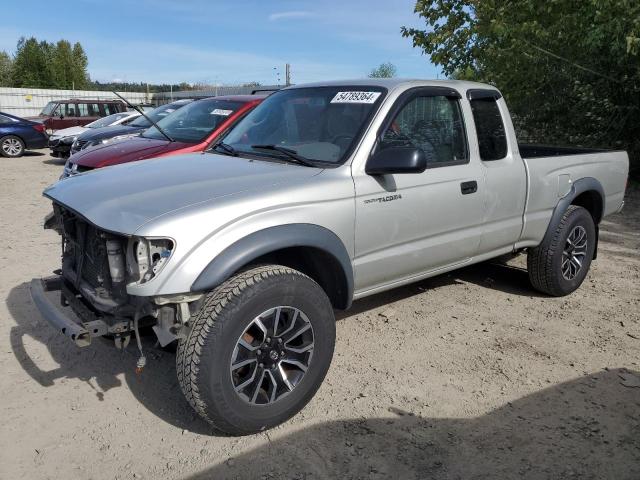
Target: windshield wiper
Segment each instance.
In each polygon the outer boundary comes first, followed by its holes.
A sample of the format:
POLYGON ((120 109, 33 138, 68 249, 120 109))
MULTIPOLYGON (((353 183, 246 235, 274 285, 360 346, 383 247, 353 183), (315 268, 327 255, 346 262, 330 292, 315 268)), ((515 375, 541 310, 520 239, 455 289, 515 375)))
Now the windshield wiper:
POLYGON ((302 165, 310 167, 318 167, 315 163, 303 156, 297 153, 297 151, 292 149, 272 144, 259 144, 257 145, 251 145, 251 148, 256 149, 271 150, 279 152, 284 154, 289 158, 302 165))
POLYGON ((170 143, 176 141, 170 137, 165 131, 161 129, 156 122, 147 115, 145 113, 141 108, 132 104, 117 92, 113 91, 113 93, 120 98, 131 108, 132 108, 138 112, 154 126, 170 143))
POLYGON ((212 150, 216 150, 216 149, 220 148, 232 156, 238 156, 238 153, 235 148, 234 148, 230 145, 223 142, 218 142, 211 147, 212 150))

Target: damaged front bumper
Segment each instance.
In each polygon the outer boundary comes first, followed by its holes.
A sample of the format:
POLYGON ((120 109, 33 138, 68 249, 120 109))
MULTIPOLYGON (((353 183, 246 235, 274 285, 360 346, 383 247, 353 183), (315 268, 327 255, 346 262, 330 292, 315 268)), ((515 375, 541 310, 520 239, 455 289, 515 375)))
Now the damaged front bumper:
POLYGON ((79 347, 90 346, 92 338, 111 334, 118 337, 131 331, 131 322, 127 320, 107 322, 99 318, 74 294, 61 276, 56 276, 32 280, 30 286, 31 297, 43 317, 55 328, 74 342, 79 347), (69 305, 82 321, 78 323, 64 313, 47 297, 46 292, 59 291, 62 305, 69 305))

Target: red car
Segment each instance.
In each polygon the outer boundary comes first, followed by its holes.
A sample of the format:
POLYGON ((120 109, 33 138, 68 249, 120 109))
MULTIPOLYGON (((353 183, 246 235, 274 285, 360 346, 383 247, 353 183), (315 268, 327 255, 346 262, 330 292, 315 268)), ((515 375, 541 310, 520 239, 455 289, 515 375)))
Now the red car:
POLYGON ((206 151, 233 125, 262 101, 267 96, 249 95, 229 95, 196 100, 157 122, 162 132, 153 126, 143 132, 140 136, 82 150, 74 154, 68 159, 61 178, 93 169, 157 157, 185 153, 206 151))

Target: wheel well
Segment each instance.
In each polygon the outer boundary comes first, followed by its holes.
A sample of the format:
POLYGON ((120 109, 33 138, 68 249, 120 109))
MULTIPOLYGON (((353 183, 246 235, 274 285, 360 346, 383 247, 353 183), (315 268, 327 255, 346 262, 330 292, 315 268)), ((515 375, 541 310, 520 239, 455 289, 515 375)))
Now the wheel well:
POLYGON ((331 254, 323 250, 313 247, 290 247, 268 253, 253 260, 250 265, 267 264, 276 264, 286 266, 302 272, 318 283, 325 292, 335 309, 345 309, 349 307, 351 300, 349 296, 346 275, 339 261, 331 254))
POLYGON ((24 145, 25 141, 20 135, 13 133, 6 133, 8 134, 0 135, 0 140, 10 136, 15 137, 22 141, 24 145))
POLYGON ((594 190, 589 190, 580 194, 571 201, 571 204, 585 208, 591 215, 596 225, 598 225, 602 217, 603 209, 603 200, 598 192, 594 190))

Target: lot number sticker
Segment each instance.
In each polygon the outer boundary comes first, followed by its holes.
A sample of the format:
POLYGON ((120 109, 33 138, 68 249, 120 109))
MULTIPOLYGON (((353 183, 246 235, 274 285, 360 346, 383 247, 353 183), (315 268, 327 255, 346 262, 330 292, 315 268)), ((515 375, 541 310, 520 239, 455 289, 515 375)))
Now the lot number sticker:
POLYGON ((342 92, 338 92, 331 101, 330 103, 352 103, 373 104, 377 99, 380 96, 381 92, 369 91, 346 91, 342 92))
POLYGON ((215 109, 211 112, 212 115, 229 116, 233 111, 234 110, 215 109))

